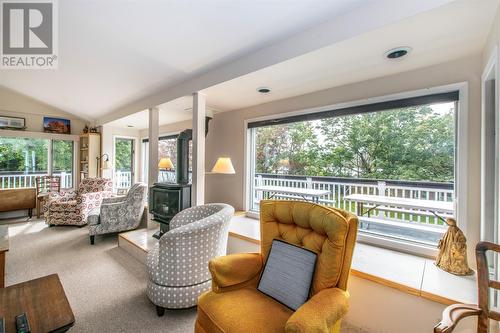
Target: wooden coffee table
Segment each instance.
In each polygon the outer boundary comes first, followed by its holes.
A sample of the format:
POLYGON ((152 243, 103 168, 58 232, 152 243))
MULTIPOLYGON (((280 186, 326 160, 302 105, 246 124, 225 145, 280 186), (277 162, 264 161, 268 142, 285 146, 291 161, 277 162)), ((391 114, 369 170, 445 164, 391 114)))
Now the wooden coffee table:
POLYGON ((44 277, 6 287, 0 290, 0 317, 4 317, 5 323, 6 333, 16 333, 15 316, 22 313, 26 313, 32 333, 59 332, 64 332, 74 325, 75 318, 57 273, 44 277))

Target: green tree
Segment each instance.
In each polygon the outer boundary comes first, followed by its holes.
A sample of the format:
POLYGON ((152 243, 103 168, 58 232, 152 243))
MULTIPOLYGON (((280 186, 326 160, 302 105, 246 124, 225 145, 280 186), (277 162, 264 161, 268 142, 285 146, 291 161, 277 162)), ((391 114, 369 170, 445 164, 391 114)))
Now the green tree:
POLYGON ((429 106, 421 106, 364 114, 330 118, 321 120, 271 126, 256 129, 256 172, 261 173, 286 173, 298 175, 309 175, 385 179, 453 181, 454 171, 454 118, 453 111, 436 113, 429 106))
POLYGON ((49 140, 42 139, 22 138, 5 138, 0 138, 0 172, 6 173, 13 172, 47 172, 48 150, 48 146, 49 140))
POLYGON ((123 139, 117 138, 115 142, 115 169, 119 171, 132 171, 132 146, 133 140, 129 139, 123 139))

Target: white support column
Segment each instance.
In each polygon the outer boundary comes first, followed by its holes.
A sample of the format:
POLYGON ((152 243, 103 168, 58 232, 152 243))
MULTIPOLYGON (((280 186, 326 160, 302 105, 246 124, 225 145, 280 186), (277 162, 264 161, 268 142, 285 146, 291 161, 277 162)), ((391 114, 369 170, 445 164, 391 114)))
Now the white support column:
POLYGON ((149 150, 148 155, 149 153, 148 178, 148 185, 151 186, 156 182, 158 182, 158 149, 159 127, 159 107, 149 108, 149 126, 148 130, 149 150))
POLYGON ((205 96, 198 92, 193 93, 193 117, 192 122, 193 126, 192 169, 193 172, 192 177, 192 205, 195 206, 204 204, 205 179, 205 127, 206 105, 205 96))

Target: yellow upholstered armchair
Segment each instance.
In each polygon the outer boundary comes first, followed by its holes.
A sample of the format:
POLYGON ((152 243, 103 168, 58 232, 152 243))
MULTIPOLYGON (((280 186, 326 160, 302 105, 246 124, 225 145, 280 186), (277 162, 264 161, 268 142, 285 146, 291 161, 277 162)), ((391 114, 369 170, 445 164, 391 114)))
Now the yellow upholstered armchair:
POLYGON ((348 310, 348 301, 349 295, 346 290, 357 231, 358 220, 356 216, 348 212, 307 202, 265 200, 260 203, 261 253, 248 253, 234 254, 215 258, 210 261, 209 266, 212 277, 212 290, 201 295, 198 300, 198 311, 194 330, 198 333, 226 332, 250 333, 273 332, 340 332, 341 320, 348 310), (290 309, 260 292, 256 288, 274 238, 309 249, 317 253, 316 267, 309 300, 295 311, 290 309))

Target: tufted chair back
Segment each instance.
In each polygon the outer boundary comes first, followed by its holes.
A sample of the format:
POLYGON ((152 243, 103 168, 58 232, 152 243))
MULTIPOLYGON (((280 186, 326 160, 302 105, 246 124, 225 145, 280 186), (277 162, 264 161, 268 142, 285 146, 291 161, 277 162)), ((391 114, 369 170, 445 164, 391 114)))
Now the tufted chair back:
POLYGON ((311 296, 326 288, 337 287, 346 291, 350 266, 357 233, 358 219, 355 215, 345 211, 312 203, 300 201, 274 200, 262 200, 260 204, 261 250, 264 260, 267 260, 273 239, 279 239, 311 250, 318 254, 315 273, 311 290, 311 296))
POLYGON ((112 180, 105 178, 86 178, 81 181, 79 185, 78 194, 82 194, 96 192, 103 192, 112 191, 112 184, 113 186, 112 180))

